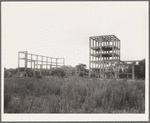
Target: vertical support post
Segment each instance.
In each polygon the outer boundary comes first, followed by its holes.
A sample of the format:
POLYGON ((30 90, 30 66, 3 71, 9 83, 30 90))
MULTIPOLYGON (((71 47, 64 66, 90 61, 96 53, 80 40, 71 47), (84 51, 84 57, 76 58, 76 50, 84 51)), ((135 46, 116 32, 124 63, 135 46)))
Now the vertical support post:
POLYGON ((117 67, 115 65, 115 79, 117 79, 117 67))
POLYGON ((103 75, 102 76, 104 80, 104 60, 102 61, 103 67, 103 74, 102 72, 103 75))
POLYGON ((116 53, 116 39, 114 39, 115 45, 114 44, 114 49, 115 55, 114 53, 115 61, 117 59, 116 56, 117 58, 116 53))
MULTIPOLYGON (((98 74, 98 78, 100 78, 100 64, 101 66, 100 61, 100 57, 98 57, 98 67, 99 69, 98 74)), ((98 38, 98 48, 100 48, 100 38, 98 38)), ((98 54, 100 55, 100 50, 98 50, 98 54)))
POLYGON ((117 61, 119 59, 118 48, 119 48, 118 45, 118 39, 117 42, 117 61))
POLYGON ((91 38, 89 38, 89 79, 91 75, 91 38))
POLYGON ((35 61, 33 61, 34 63, 34 68, 33 73, 33 77, 35 77, 35 61))
POLYGON ((114 60, 114 38, 112 41, 112 60, 114 60))
POLYGON ((36 55, 36 69, 38 69, 38 55, 36 55))
POLYGON ((42 68, 42 64, 40 64, 40 76, 42 76, 41 72, 42 68))
POLYGON ((26 50, 25 55, 25 71, 26 73, 28 61, 27 62, 28 57, 27 59, 28 55, 28 52, 26 50))
POLYGON ((121 44, 119 39, 119 62, 120 60, 121 52, 120 54, 121 48, 121 44))
MULTIPOLYGON (((96 53, 94 49, 93 50, 93 55, 94 53, 93 62, 94 68, 96 67, 95 64, 95 57, 96 59, 95 54, 96 53)), ((93 41, 93 49, 95 46, 95 38, 93 41)), ((95 68, 93 74, 94 72, 94 76, 95 74, 95 68)))
POLYGON ((63 58, 63 67, 65 64, 65 58, 63 58))
POLYGON ((112 61, 110 61, 110 78, 112 78, 112 61))
POLYGON ((57 64, 58 60, 56 57, 56 67, 57 69, 57 64))
POLYGON ((133 62, 132 65, 132 79, 135 80, 135 75, 134 70, 135 66, 135 62, 133 62))
POLYGON ((49 75, 50 74, 51 76, 52 67, 51 63, 50 65, 49 75))
POLYGON ((52 65, 53 65, 52 61, 52 57, 51 59, 51 64, 50 69, 52 69, 52 65))
POLYGON ((20 52, 18 52, 18 71, 19 73, 20 63, 20 52))
POLYGON ((42 62, 41 71, 43 68, 43 55, 42 58, 42 62))
MULTIPOLYGON (((112 37, 112 59, 114 63, 114 37, 112 37)), ((113 65, 112 68, 113 70, 113 65)), ((114 79, 114 74, 113 77, 114 79)), ((115 71, 114 69, 113 71, 115 71)))
MULTIPOLYGON (((120 73, 119 75, 120 72, 120 65, 118 63, 118 80, 119 78, 120 73)), ((120 61, 119 60, 119 62, 120 62, 120 61)))
POLYGON ((46 57, 46 71, 48 68, 48 57, 46 57))
MULTIPOLYGON (((104 73, 104 79, 106 76, 105 77, 106 68, 106 64, 104 60, 103 62, 104 66, 104 70, 103 75, 104 73)), ((104 44, 105 46, 105 43, 104 44)), ((105 56, 105 58, 106 58, 106 57, 105 56)))
POLYGON ((102 36, 100 39, 100 78, 102 78, 102 65, 101 67, 102 63, 102 36))
POLYGON ((119 70, 120 66, 119 68, 119 62, 121 61, 118 61, 117 68, 117 79, 119 79, 119 70))
POLYGON ((120 62, 120 46, 119 48, 120 44, 118 39, 118 58, 120 62))
MULTIPOLYGON (((93 54, 92 59, 93 63, 92 64, 92 69, 91 70, 93 75, 94 62, 94 50, 92 48, 92 56, 93 54)), ((92 38, 92 47, 94 47, 94 40, 92 38)))
POLYGON ((32 53, 31 55, 31 70, 32 68, 32 53))

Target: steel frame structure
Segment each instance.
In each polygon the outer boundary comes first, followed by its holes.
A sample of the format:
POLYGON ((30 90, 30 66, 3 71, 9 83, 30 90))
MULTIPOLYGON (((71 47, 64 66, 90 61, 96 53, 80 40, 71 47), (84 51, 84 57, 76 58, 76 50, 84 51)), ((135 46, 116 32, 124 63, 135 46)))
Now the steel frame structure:
POLYGON ((18 53, 18 74, 20 71, 20 60, 23 60, 24 62, 24 72, 26 72, 27 68, 30 68, 34 70, 34 77, 35 75, 35 70, 43 70, 43 69, 47 70, 51 70, 52 68, 56 68, 62 66, 66 65, 65 64, 65 59, 63 58, 57 58, 51 57, 40 55, 28 53, 27 51, 21 51, 19 52, 18 53), (24 56, 22 57, 19 55, 23 54, 24 56), (30 63, 31 67, 29 67, 28 63, 30 63), (62 60, 62 62, 58 62, 61 60, 62 60), (40 58, 42 59, 39 59, 40 58), (53 61, 54 60, 56 61, 53 61))
POLYGON ((137 61, 121 61, 120 58, 120 54, 121 44, 119 39, 114 35, 104 35, 102 36, 93 36, 89 38, 89 77, 94 74, 96 77, 104 79, 105 78, 114 78, 119 79, 119 75, 122 74, 128 75, 132 75, 132 79, 135 79, 134 74, 134 70, 135 62, 139 62, 137 61), (127 73, 127 67, 130 65, 132 65, 132 73, 127 73), (120 68, 121 69, 124 68, 125 70, 124 72, 120 72, 120 68))

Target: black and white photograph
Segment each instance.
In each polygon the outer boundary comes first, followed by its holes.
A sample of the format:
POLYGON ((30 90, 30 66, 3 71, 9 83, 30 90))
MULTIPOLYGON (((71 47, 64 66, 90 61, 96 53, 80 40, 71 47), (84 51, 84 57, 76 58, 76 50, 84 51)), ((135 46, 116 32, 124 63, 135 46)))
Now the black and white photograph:
POLYGON ((149 5, 148 1, 3 1, 1 4, 1 56, 2 60, 1 69, 1 114, 2 121, 89 121, 149 121, 149 31, 149 5))

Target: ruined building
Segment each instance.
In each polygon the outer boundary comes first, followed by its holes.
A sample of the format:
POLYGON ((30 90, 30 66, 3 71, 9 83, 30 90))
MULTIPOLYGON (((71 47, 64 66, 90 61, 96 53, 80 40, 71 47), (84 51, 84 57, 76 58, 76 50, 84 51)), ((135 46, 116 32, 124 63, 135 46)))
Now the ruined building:
POLYGON ((119 79, 120 77, 120 75, 126 75, 127 79, 130 75, 132 78, 133 79, 135 79, 134 70, 135 65, 137 61, 121 61, 120 59, 121 41, 114 35, 107 35, 103 36, 94 36, 89 38, 89 76, 93 75, 99 78, 103 78, 101 79, 108 78, 114 78, 119 79), (132 66, 132 71, 127 71, 127 70, 130 65, 132 66))

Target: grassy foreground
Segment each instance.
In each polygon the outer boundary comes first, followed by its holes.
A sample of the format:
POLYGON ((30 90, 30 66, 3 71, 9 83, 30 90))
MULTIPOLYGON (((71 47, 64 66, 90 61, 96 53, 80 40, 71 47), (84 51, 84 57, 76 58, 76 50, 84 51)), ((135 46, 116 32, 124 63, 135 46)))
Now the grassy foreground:
POLYGON ((60 78, 47 76, 43 78, 6 78, 4 81, 4 113, 145 113, 145 82, 133 82, 109 80, 103 80, 84 78, 76 77, 64 78, 60 78))

